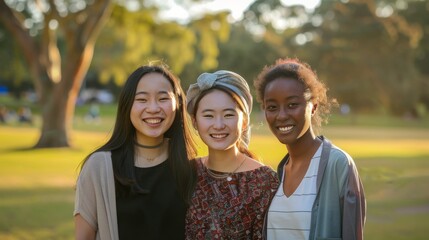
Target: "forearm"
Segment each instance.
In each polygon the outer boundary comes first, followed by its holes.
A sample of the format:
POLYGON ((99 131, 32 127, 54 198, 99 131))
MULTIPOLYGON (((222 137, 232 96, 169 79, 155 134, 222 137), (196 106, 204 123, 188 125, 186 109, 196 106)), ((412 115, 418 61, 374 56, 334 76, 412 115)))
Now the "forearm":
POLYGON ((78 213, 75 217, 75 239, 78 240, 94 240, 96 236, 96 230, 92 228, 88 222, 79 214, 78 213))

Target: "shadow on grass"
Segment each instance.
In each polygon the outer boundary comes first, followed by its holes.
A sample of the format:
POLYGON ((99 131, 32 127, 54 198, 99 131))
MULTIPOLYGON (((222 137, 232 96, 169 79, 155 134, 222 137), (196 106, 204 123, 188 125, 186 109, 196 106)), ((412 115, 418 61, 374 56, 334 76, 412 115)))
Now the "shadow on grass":
POLYGON ((0 153, 8 154, 9 153, 13 154, 14 153, 27 152, 36 151, 51 150, 55 151, 56 150, 68 150, 76 152, 80 152, 85 149, 83 148, 82 147, 73 145, 69 147, 63 147, 43 148, 35 148, 34 145, 29 145, 29 146, 10 148, 8 148, 0 149, 0 153))
POLYGON ((36 149, 32 146, 27 146, 23 147, 13 148, 4 149, 0 149, 0 153, 11 153, 22 152, 33 151, 36 149))
POLYGON ((73 229, 73 215, 72 217, 74 198, 74 191, 72 187, 66 187, 62 188, 40 188, 18 189, 0 189, 0 219, 0 239, 72 239, 74 234, 73 229))

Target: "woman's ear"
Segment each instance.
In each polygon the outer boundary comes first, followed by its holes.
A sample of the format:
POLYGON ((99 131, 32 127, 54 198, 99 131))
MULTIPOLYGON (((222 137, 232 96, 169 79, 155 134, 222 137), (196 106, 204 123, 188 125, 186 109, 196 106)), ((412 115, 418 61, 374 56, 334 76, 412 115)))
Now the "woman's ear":
POLYGON ((195 131, 196 136, 200 136, 199 135, 198 129, 195 117, 191 117, 192 123, 192 125, 195 131))
POLYGON ((311 112, 312 117, 314 115, 317 109, 318 104, 313 104, 311 112))
POLYGON ((192 125, 197 132, 198 130, 197 125, 195 117, 191 117, 192 123, 192 125))

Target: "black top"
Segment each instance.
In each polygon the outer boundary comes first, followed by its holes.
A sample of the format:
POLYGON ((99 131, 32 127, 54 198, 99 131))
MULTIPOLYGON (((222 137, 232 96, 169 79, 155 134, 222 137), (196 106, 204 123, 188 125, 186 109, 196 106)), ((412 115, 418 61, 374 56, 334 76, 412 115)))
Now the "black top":
POLYGON ((176 185, 168 165, 168 160, 158 165, 148 168, 141 168, 135 167, 136 178, 140 186, 149 193, 140 193, 132 192, 125 196, 117 196, 117 213, 119 237, 120 240, 133 239, 151 239, 155 240, 169 239, 184 239, 185 219, 186 207, 177 190, 176 185))

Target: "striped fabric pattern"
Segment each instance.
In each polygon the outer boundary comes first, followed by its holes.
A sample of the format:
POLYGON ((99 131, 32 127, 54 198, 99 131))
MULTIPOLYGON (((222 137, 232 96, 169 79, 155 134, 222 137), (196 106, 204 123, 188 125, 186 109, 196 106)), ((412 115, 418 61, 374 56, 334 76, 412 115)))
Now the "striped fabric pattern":
POLYGON ((322 144, 312 158, 308 169, 304 177, 298 187, 292 195, 288 197, 283 193, 283 187, 284 177, 273 199, 269 209, 267 229, 267 237, 269 240, 286 239, 308 239, 309 235, 311 218, 311 210, 316 196, 317 186, 316 188, 317 173, 321 154, 322 144))

